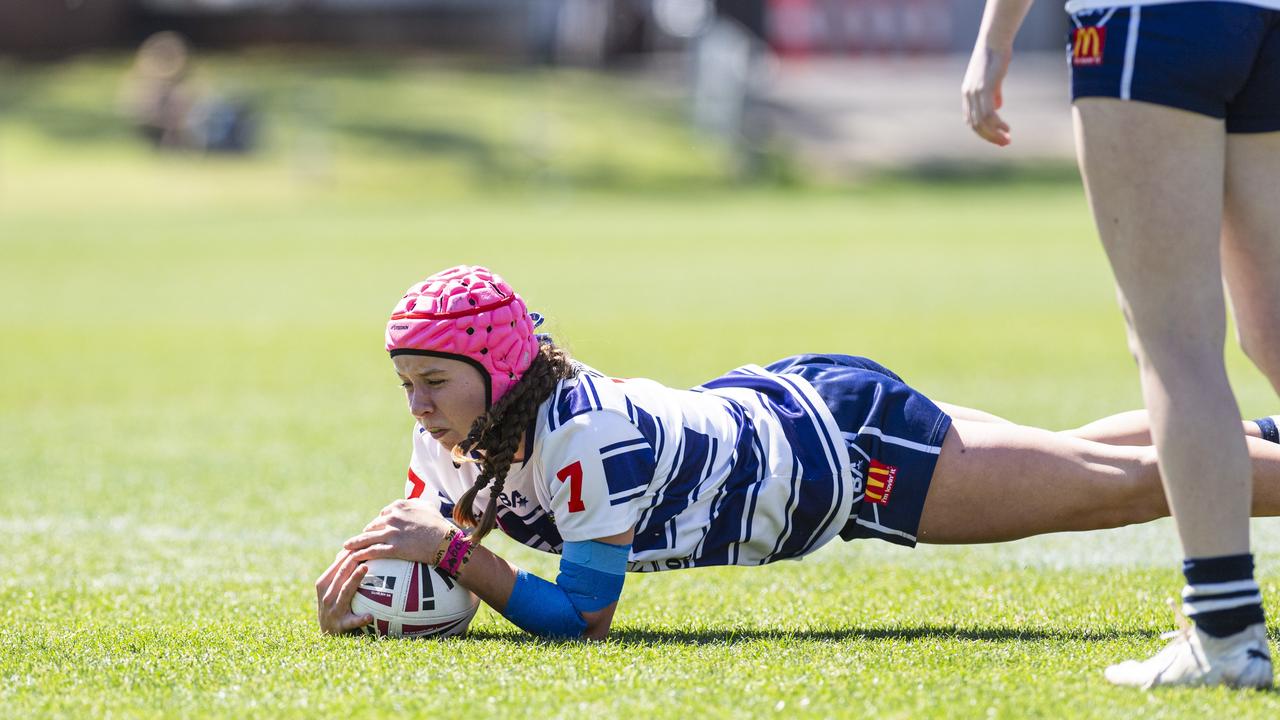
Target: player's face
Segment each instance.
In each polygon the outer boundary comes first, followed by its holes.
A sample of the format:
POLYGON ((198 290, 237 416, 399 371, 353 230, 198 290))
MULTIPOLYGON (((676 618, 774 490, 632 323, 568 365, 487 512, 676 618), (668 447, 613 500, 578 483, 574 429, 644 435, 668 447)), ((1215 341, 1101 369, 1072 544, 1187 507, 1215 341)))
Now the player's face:
POLYGON ((465 438, 476 418, 485 411, 485 388, 483 377, 478 370, 463 361, 437 357, 409 355, 399 355, 392 358, 398 375, 405 390, 410 412, 432 437, 450 450, 465 438))

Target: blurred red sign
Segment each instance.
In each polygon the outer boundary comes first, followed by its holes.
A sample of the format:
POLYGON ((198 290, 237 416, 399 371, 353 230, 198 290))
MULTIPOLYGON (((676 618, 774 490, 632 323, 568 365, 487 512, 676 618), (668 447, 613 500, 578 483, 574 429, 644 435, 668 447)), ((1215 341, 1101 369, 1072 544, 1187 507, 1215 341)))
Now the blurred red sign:
POLYGON ((952 51, 954 3, 950 0, 768 0, 768 39, 775 52, 790 57, 820 54, 905 53, 931 53, 952 51))

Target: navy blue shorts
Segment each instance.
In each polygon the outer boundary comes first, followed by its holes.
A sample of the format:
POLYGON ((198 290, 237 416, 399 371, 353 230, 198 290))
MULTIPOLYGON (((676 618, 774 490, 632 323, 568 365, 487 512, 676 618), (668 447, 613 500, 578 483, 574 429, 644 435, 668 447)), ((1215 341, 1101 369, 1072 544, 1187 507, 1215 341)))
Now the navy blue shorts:
POLYGON ((765 368, 771 372, 796 374, 806 379, 826 402, 843 434, 853 468, 858 497, 850 517, 840 534, 843 539, 876 538, 911 547, 916 543, 921 514, 945 435, 951 424, 951 418, 926 397, 904 383, 898 375, 869 359, 844 355, 801 355, 779 361, 765 368))
POLYGON ((1067 52, 1071 70, 1072 98, 1109 97, 1154 103, 1225 120, 1227 133, 1255 133, 1280 131, 1280 12, 1238 2, 1178 2, 1169 4, 1112 7, 1082 11, 1072 15, 1073 26, 1069 31, 1067 52))

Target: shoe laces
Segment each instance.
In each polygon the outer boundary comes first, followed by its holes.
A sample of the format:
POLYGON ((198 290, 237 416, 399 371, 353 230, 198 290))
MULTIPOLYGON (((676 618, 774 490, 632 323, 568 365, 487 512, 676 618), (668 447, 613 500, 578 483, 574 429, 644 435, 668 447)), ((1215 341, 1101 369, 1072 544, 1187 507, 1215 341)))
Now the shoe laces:
POLYGON ((1166 601, 1170 609, 1174 613, 1177 629, 1163 633, 1161 639, 1169 640, 1181 637, 1189 638, 1194 629, 1194 625, 1186 616, 1183 612, 1179 603, 1174 598, 1167 598, 1166 601))

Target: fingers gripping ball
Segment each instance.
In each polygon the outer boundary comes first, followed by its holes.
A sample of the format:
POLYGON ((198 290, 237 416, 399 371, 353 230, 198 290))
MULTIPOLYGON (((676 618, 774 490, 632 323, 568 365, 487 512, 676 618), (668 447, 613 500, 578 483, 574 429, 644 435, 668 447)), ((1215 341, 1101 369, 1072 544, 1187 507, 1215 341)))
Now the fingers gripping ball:
POLYGON ((385 637, 426 638, 459 635, 465 633, 478 608, 480 599, 435 568, 424 563, 395 559, 375 559, 367 562, 368 570, 352 600, 352 612, 358 615, 368 614, 373 616, 375 622, 362 628, 365 633, 385 637))
POLYGON ((533 321, 523 300, 500 276, 483 267, 463 265, 442 271, 410 287, 394 309, 386 330, 386 348, 393 356, 402 353, 444 354, 467 361, 483 373, 489 391, 489 403, 497 402, 527 371, 539 349, 533 321))

